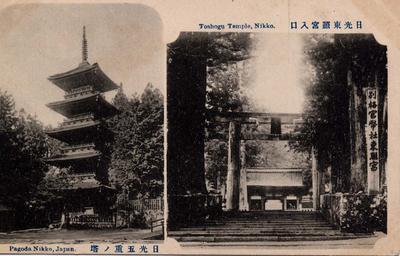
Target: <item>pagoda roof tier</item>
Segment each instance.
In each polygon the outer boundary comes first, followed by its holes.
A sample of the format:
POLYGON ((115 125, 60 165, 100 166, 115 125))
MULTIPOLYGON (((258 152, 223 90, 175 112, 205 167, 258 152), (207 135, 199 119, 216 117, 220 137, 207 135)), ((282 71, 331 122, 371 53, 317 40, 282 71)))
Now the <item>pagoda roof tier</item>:
POLYGON ((62 115, 68 118, 76 116, 83 113, 93 113, 97 117, 108 117, 116 114, 119 112, 117 108, 106 100, 100 93, 94 93, 92 94, 84 95, 55 102, 50 103, 46 105, 48 107, 62 115))
POLYGON ((102 127, 101 122, 97 120, 98 121, 89 121, 73 125, 63 125, 57 128, 46 131, 46 134, 58 140, 68 143, 72 143, 78 141, 83 142, 92 139, 96 135, 95 131, 101 127, 102 127))
POLYGON ((94 160, 98 159, 102 154, 98 151, 92 151, 90 152, 85 152, 74 154, 66 154, 60 155, 45 159, 45 160, 48 164, 57 165, 55 166, 65 167, 73 165, 94 165, 98 162, 94 160))
POLYGON ((96 179, 96 175, 93 173, 89 173, 85 174, 79 174, 69 175, 65 178, 67 179, 69 184, 65 187, 65 189, 70 190, 74 190, 83 189, 85 190, 105 188, 106 189, 113 190, 113 188, 109 186, 103 184, 98 180, 96 179))
MULTIPOLYGON (((106 185, 97 180, 96 175, 93 173, 83 173, 81 174, 70 174, 64 177, 63 177, 66 183, 62 189, 63 190, 73 192, 77 190, 84 191, 99 191, 97 192, 106 191, 116 191, 113 187, 106 185)), ((74 194, 70 194, 68 195, 72 195, 74 194)))
POLYGON ((77 189, 84 190, 103 189, 110 190, 115 190, 111 187, 106 185, 101 184, 98 182, 77 182, 73 184, 72 185, 71 187, 67 187, 66 189, 71 190, 79 190, 77 189))
POLYGON ((60 167, 76 166, 80 168, 89 168, 94 166, 92 165, 98 165, 96 159, 99 160, 101 155, 101 152, 95 149, 95 143, 88 143, 86 144, 74 145, 66 146, 61 148, 61 153, 52 157, 45 159, 46 162, 60 167))
POLYGON ((120 87, 112 81, 101 69, 97 63, 91 64, 87 62, 83 62, 76 68, 66 72, 53 75, 48 78, 50 81, 60 88, 65 91, 69 91, 80 87, 89 85, 93 86, 96 91, 103 92, 114 90, 120 87))

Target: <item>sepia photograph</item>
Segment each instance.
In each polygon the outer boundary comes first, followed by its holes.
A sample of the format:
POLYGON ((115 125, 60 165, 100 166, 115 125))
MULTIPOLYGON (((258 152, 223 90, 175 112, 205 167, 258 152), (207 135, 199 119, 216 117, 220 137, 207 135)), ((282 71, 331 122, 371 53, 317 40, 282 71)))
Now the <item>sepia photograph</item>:
POLYGON ((373 34, 333 34, 202 32, 181 32, 177 40, 167 45, 167 102, 168 142, 167 163, 168 209, 167 236, 177 240, 182 247, 231 247, 256 246, 260 248, 300 248, 335 249, 372 248, 376 242, 387 235, 387 184, 386 179, 388 122, 387 113, 387 48, 376 41, 373 34))
POLYGON ((165 51, 162 41, 162 22, 156 11, 143 5, 117 4, 22 4, 8 7, 0 11, 0 63, 2 71, 0 84, 0 243, 74 243, 112 241, 121 242, 164 240, 164 129, 164 59, 165 51))
POLYGON ((399 6, 392 0, 251 0, 115 0, 106 2, 93 0, 3 0, 0 6, 0 254, 10 255, 170 255, 399 255, 400 175, 399 147, 400 73, 399 6))

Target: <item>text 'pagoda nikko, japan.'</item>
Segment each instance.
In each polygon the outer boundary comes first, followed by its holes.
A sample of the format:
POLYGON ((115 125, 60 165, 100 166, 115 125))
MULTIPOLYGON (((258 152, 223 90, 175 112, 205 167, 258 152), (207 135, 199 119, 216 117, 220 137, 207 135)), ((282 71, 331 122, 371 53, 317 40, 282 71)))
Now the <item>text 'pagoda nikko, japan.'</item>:
POLYGON ((101 69, 97 63, 92 64, 88 63, 88 47, 86 37, 85 27, 83 27, 82 54, 82 62, 75 68, 69 71, 53 75, 48 78, 51 82, 65 92, 64 99, 46 104, 49 108, 66 117, 59 127, 46 131, 49 136, 63 143, 57 153, 46 159, 47 163, 61 169, 65 168, 69 171, 65 178, 65 185, 63 191, 61 226, 74 227, 105 228, 114 226, 115 217, 112 212, 112 207, 116 191, 110 186, 108 178, 108 168, 110 161, 107 153, 110 149, 113 137, 111 132, 106 128, 105 120, 117 114, 119 110, 105 99, 104 93, 120 88, 101 69), (96 221, 91 220, 95 217, 96 221))

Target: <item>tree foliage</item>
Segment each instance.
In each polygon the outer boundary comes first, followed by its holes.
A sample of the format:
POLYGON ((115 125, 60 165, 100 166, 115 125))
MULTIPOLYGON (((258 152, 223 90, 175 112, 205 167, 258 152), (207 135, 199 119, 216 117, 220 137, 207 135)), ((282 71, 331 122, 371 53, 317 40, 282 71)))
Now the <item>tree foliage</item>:
POLYGON ((207 57, 208 55, 207 66, 210 67, 216 67, 225 65, 231 63, 236 63, 250 58, 250 50, 252 42, 252 33, 210 33, 208 42, 208 50, 207 57))
MULTIPOLYGON (((351 115, 349 106, 350 94, 354 89, 356 96, 362 98, 362 87, 373 86, 374 76, 379 65, 385 67, 386 55, 376 43, 371 35, 310 35, 305 38, 306 67, 309 67, 308 71, 309 75, 305 81, 309 84, 306 89, 306 99, 304 115, 305 122, 300 131, 300 140, 293 141, 291 145, 298 151, 309 151, 313 146, 317 153, 319 168, 322 171, 331 166, 333 179, 338 178, 338 183, 334 179, 335 191, 347 191, 349 187, 350 165, 350 146, 352 138, 350 134, 351 115), (352 71, 352 78, 357 87, 353 89, 348 84, 348 71, 352 71)), ((386 95, 385 86, 380 86, 380 95, 386 95)), ((385 76, 378 78, 378 84, 384 84, 385 76)), ((363 109, 356 108, 352 110, 362 113, 363 109)))
POLYGON ((245 85, 248 81, 248 68, 245 61, 250 58, 251 42, 251 34, 247 33, 219 33, 210 35, 208 50, 209 49, 207 61, 208 65, 207 72, 207 83, 206 106, 209 111, 227 112, 232 111, 243 111, 245 107, 249 104, 247 96, 244 91, 245 85))
POLYGON ((304 115, 305 122, 301 128, 300 139, 293 144, 297 150, 310 152, 313 147, 316 151, 318 156, 319 170, 324 170, 329 166, 334 165, 335 170, 345 169, 348 162, 348 156, 347 139, 349 134, 348 117, 348 104, 349 100, 348 89, 346 85, 347 66, 343 57, 343 52, 332 36, 327 36, 315 35, 307 38, 307 45, 306 52, 308 64, 310 68, 308 81, 309 85, 306 89, 306 101, 304 115), (340 156, 342 161, 337 162, 340 156))
MULTIPOLYGON (((248 97, 246 93, 246 88, 249 78, 249 67, 246 62, 250 57, 252 38, 251 34, 247 33, 217 33, 210 35, 209 40, 207 66, 206 108, 209 113, 228 112, 236 112, 247 111, 251 108, 248 97)), ((208 115, 206 119, 205 167, 206 172, 205 175, 209 189, 218 191, 221 185, 226 182, 227 168, 228 144, 227 142, 228 128, 227 124, 220 123, 216 122, 213 115, 208 115)))
MULTIPOLYGON (((63 193, 70 184, 68 176, 71 172, 68 168, 49 167, 42 159, 57 154, 62 143, 45 135, 43 125, 33 116, 26 114, 24 110, 16 111, 14 101, 11 95, 6 92, 0 91, 0 203, 17 211, 18 227, 22 228, 45 225, 59 213, 63 203, 63 193)), ((136 95, 128 99, 121 89, 113 100, 122 113, 108 121, 109 127, 115 134, 115 141, 106 153, 111 155, 110 173, 112 184, 121 191, 128 191, 133 197, 152 197, 163 196, 163 97, 160 91, 149 84, 140 96, 136 95)))
POLYGON ((111 183, 123 194, 129 193, 131 198, 146 197, 154 197, 161 196, 163 192, 163 117, 163 96, 159 90, 148 84, 144 91, 140 96, 135 94, 130 98, 127 97, 121 88, 114 98, 113 103, 121 110, 120 114, 109 121, 109 126, 113 131, 115 135, 115 139, 112 151, 110 169, 110 175, 111 183))
MULTIPOLYGON (((46 141, 46 136, 43 129, 43 125, 33 116, 26 114, 24 110, 15 111, 15 103, 11 95, 6 92, 0 91, 0 188, 0 203, 4 204, 16 210, 21 214, 25 211, 29 204, 28 202, 34 198, 37 192, 37 188, 44 176, 47 170, 47 166, 43 163, 42 158, 46 156, 48 148, 46 141)), ((25 219, 22 215, 20 219, 25 219)))

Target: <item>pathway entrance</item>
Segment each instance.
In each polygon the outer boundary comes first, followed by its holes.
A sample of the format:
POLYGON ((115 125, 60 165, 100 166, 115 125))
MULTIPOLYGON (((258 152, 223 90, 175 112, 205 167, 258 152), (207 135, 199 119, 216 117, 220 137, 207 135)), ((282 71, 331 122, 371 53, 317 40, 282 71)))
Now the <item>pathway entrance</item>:
POLYGON ((270 200, 266 200, 264 205, 264 209, 267 210, 283 210, 283 204, 282 200, 274 199, 268 199, 270 200))
POLYGON ((318 191, 311 192, 311 186, 318 183, 317 176, 312 174, 317 172, 312 160, 313 155, 303 152, 297 152, 291 148, 290 142, 298 141, 301 137, 297 130, 303 122, 302 114, 284 113, 229 112, 208 113, 216 123, 225 123, 229 124, 228 139, 228 160, 226 182, 226 193, 223 194, 225 203, 224 211, 253 211, 276 210, 291 211, 316 210, 317 203, 318 191))

